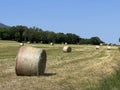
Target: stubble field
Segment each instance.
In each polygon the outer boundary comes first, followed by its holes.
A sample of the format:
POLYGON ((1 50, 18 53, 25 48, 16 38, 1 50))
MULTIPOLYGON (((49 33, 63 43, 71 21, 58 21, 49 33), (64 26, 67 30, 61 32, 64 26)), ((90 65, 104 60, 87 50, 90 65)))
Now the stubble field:
MULTIPOLYGON (((64 45, 60 45, 56 44, 52 46, 47 44, 25 44, 26 46, 30 46, 38 48, 42 48, 46 50, 47 54, 47 61, 46 66, 45 75, 39 76, 17 76, 15 73, 15 63, 16 63, 15 59, 18 52, 19 48, 20 47, 18 42, 10 41, 2 41, 1 39, 0 44, 0 90, 92 90, 95 88, 100 86, 103 81, 107 78, 112 76, 120 67, 119 65, 120 61, 120 53, 117 47, 116 46, 112 46, 111 50, 107 50, 105 46, 101 46, 99 50, 95 50, 95 46, 91 45, 68 45, 72 47, 72 52, 70 53, 63 53, 62 49, 64 45)), ((110 90, 119 90, 117 89, 113 89, 116 87, 112 87, 114 88, 110 90)))

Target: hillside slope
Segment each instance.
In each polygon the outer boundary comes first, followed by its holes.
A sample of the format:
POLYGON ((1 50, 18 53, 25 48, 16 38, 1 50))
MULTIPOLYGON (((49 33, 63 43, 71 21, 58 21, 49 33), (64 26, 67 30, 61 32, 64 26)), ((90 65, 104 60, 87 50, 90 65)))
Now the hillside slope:
POLYGON ((10 27, 2 23, 0 23, 0 28, 3 28, 10 27))

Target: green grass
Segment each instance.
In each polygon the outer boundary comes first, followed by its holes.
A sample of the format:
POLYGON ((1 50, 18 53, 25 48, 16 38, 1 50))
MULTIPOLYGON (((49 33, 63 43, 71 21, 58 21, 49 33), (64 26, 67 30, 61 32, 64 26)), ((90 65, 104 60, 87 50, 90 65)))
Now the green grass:
POLYGON ((52 46, 48 44, 25 44, 25 45, 34 47, 38 48, 42 48, 46 50, 47 54, 47 66, 45 72, 49 76, 39 76, 41 77, 34 76, 28 77, 30 76, 16 76, 15 71, 15 59, 18 52, 19 48, 20 47, 18 42, 10 41, 2 41, 1 39, 0 44, 0 90, 50 90, 119 90, 120 88, 119 83, 120 85, 120 67, 118 63, 120 62, 120 53, 117 47, 113 46, 111 50, 107 50, 105 45, 103 46, 98 50, 95 49, 95 46, 89 45, 68 45, 72 47, 72 52, 70 53, 65 53, 62 51, 63 45, 56 44, 52 46))
POLYGON ((120 68, 116 70, 117 69, 114 69, 115 71, 116 72, 108 77, 104 78, 102 78, 102 80, 100 82, 100 84, 93 88, 94 87, 91 87, 87 90, 120 90, 120 68))

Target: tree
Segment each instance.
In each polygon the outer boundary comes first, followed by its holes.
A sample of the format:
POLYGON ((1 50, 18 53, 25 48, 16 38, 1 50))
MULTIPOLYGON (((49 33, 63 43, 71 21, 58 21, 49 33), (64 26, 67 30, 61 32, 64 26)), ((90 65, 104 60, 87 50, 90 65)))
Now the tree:
POLYGON ((90 39, 82 38, 81 38, 79 42, 79 44, 91 44, 91 43, 90 39))
POLYGON ((56 33, 49 31, 45 31, 45 33, 47 36, 47 42, 49 43, 53 42, 54 44, 56 41, 56 33))
POLYGON ((56 43, 65 43, 66 41, 65 42, 66 35, 63 33, 57 33, 56 36, 56 43))
POLYGON ((24 40, 23 36, 24 30, 25 32, 28 28, 25 26, 20 26, 22 25, 14 27, 16 28, 16 29, 19 33, 20 37, 19 41, 22 42, 24 40))
POLYGON ((79 36, 76 35, 71 33, 67 33, 66 36, 66 42, 70 44, 77 44, 79 41, 79 36))
POLYGON ((1 28, 0 31, 0 38, 4 40, 8 40, 12 38, 10 36, 10 32, 9 28, 1 28))
MULTIPOLYGON (((26 41, 35 42, 50 43, 50 42, 57 43, 63 43, 67 42, 69 44, 78 44, 78 43, 83 44, 87 44, 100 45, 98 44, 103 43, 105 42, 101 41, 99 37, 92 37, 89 39, 81 38, 77 35, 72 33, 63 34, 65 33, 57 33, 50 31, 44 31, 41 29, 35 27, 31 28, 26 27, 28 26, 17 25, 19 26, 14 26, 6 28, 0 28, 0 39, 7 40, 13 40, 21 42, 23 41, 28 42, 26 41)), ((119 41, 120 43, 120 39, 119 37, 119 41)))
POLYGON ((90 41, 91 39, 91 44, 96 45, 100 45, 100 43, 105 43, 101 40, 100 39, 99 37, 91 37, 90 41))

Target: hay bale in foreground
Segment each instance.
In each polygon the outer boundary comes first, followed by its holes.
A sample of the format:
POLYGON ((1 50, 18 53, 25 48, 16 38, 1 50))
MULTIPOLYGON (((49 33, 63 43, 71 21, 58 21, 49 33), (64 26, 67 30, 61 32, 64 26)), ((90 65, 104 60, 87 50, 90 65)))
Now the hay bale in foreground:
POLYGON ((36 48, 25 46, 21 46, 19 50, 18 54, 16 58, 16 64, 15 68, 16 72, 16 75, 22 75, 29 76, 36 75, 40 75, 44 74, 44 73, 46 66, 46 60, 47 54, 46 56, 46 51, 42 49, 36 48))
POLYGON ((64 46, 63 48, 63 52, 71 52, 72 50, 73 49, 69 46, 64 46))

